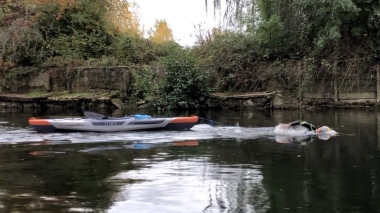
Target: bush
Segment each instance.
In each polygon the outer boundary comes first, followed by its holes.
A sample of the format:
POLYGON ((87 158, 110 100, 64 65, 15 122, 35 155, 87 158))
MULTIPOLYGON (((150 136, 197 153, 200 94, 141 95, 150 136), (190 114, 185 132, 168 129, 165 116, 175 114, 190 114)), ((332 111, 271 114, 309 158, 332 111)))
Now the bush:
POLYGON ((154 81, 156 73, 152 68, 153 67, 143 67, 141 68, 136 70, 132 70, 131 75, 131 80, 129 89, 127 92, 127 94, 129 101, 135 102, 146 99, 147 98, 152 94, 154 86, 154 81))
POLYGON ((155 95, 154 106, 158 109, 182 109, 201 108, 206 106, 206 100, 209 95, 210 89, 207 87, 206 82, 208 76, 206 72, 201 72, 196 65, 196 59, 189 49, 183 49, 177 46, 172 46, 168 55, 160 60, 165 71, 165 75, 159 84, 155 95))

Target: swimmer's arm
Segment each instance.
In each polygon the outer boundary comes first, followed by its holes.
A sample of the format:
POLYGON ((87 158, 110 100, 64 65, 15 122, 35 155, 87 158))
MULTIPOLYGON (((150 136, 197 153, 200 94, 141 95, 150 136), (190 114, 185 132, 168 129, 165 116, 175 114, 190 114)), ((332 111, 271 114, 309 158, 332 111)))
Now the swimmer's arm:
POLYGON ((297 120, 295 121, 294 121, 288 124, 290 126, 295 126, 299 125, 305 121, 297 120))
POLYGON ((292 121, 294 122, 284 124, 284 123, 279 124, 280 127, 283 128, 290 128, 290 127, 299 125, 304 121, 298 120, 296 121, 292 121))

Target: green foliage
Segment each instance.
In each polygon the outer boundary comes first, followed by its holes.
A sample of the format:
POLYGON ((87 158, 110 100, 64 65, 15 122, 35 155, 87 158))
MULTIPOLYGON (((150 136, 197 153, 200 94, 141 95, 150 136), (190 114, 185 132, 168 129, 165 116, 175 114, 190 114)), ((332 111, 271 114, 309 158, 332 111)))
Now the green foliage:
POLYGON ((265 73, 255 68, 263 61, 260 47, 257 41, 253 36, 249 36, 242 34, 238 34, 227 31, 214 34, 212 39, 202 45, 195 47, 193 51, 197 55, 199 55, 198 63, 203 66, 208 67, 215 71, 220 78, 217 87, 222 88, 222 90, 243 92, 252 91, 260 91, 264 89, 264 85, 270 78, 271 73, 265 73))
MULTIPOLYGON (((281 53, 278 58, 285 57, 284 51, 290 57, 298 57, 299 54, 310 54, 313 52, 320 54, 333 51, 338 48, 341 41, 346 41, 355 42, 357 46, 368 38, 377 42, 379 36, 380 2, 371 0, 336 0, 332 1, 320 0, 239 0, 233 1, 229 0, 225 0, 227 6, 226 13, 227 19, 235 18, 235 22, 242 22, 242 24, 234 24, 234 26, 239 26, 247 30, 246 32, 252 34, 257 35, 258 42, 266 45, 262 48, 266 48, 265 55, 281 53), (244 19, 238 18, 244 15, 244 19), (278 49, 284 49, 279 53, 278 49), (267 45, 272 43, 272 47, 267 45)), ((221 0, 214 0, 215 8, 220 9, 221 0)), ((372 50, 376 50, 375 45, 372 50)))
POLYGON ((40 53, 40 46, 42 46, 43 40, 42 34, 35 28, 31 18, 31 12, 25 9, 27 8, 22 6, 21 2, 16 1, 8 2, 4 5, 0 22, 1 29, 0 34, 0 58, 10 66, 5 67, 1 66, 0 69, 11 69, 17 66, 28 66, 37 63, 41 60, 40 53))
MULTIPOLYGON (((59 4, 55 3, 51 3, 35 6, 32 11, 17 10, 10 14, 8 23, 1 32, 1 40, 4 45, 0 45, 1 57, 6 61, 15 66, 39 66, 46 60, 52 57, 59 57, 68 58, 73 56, 85 59, 101 57, 112 41, 112 37, 105 31, 103 19, 105 10, 100 9, 106 4, 105 0, 90 1, 84 0, 79 2, 74 6, 61 9, 59 4), (32 19, 31 14, 36 14, 32 19)), ((23 8, 20 2, 20 8, 23 8)))
POLYGON ((129 90, 127 91, 128 101, 139 101, 144 100, 148 98, 152 95, 154 88, 154 82, 153 82, 156 76, 156 72, 151 68, 153 67, 143 67, 143 68, 136 70, 132 70, 131 75, 131 80, 129 90))
POLYGON ((87 60, 85 62, 85 66, 94 67, 99 67, 116 66, 120 66, 124 64, 120 61, 120 59, 113 56, 103 56, 100 58, 93 59, 87 60))
POLYGON ((37 72, 38 70, 37 68, 33 67, 14 67, 10 69, 3 75, 3 77, 1 81, 1 86, 8 88, 13 84, 18 83, 16 82, 21 82, 25 79, 26 79, 28 75, 34 72, 37 72))
POLYGON ((0 45, 0 72, 3 78, 2 84, 6 86, 21 78, 27 78, 29 72, 49 69, 59 76, 63 80, 66 90, 70 92, 76 78, 80 75, 82 66, 100 67, 138 65, 139 66, 150 65, 143 69, 131 70, 131 80, 129 89, 126 94, 129 101, 139 101, 150 97, 155 92, 165 91, 165 96, 160 96, 157 107, 168 108, 192 108, 204 106, 208 90, 205 84, 206 76, 204 72, 200 72, 195 63, 195 56, 191 54, 189 50, 183 50, 175 41, 164 41, 156 43, 138 36, 136 33, 130 34, 120 34, 116 27, 109 26, 109 17, 105 17, 109 14, 109 0, 81 0, 69 5, 57 1, 43 2, 33 5, 28 13, 23 2, 15 4, 12 0, 12 5, 8 5, 7 10, 2 10, 1 17, 9 17, 4 23, 2 19, 0 33, 2 45, 0 45), (159 64, 160 58, 163 58, 162 62, 167 70, 168 76, 164 77, 161 87, 155 84, 157 72, 151 67, 159 64), (12 11, 8 8, 19 8, 12 11), (170 66, 173 61, 175 65, 170 66))
MULTIPOLYGON (((223 33, 211 33, 199 36, 198 46, 193 49, 200 57, 198 64, 203 66, 210 67, 218 73, 222 90, 243 92, 263 90, 269 79, 274 78, 281 84, 283 89, 302 91, 311 83, 316 76, 331 79, 331 75, 338 75, 344 79, 348 76, 356 76, 359 70, 370 70, 371 64, 379 62, 380 45, 380 2, 371 0, 337 0, 333 1, 319 0, 225 0, 226 7, 224 15, 227 25, 221 27, 232 29, 230 32, 218 30, 223 33), (325 67, 324 61, 335 66, 325 67)), ((213 0, 216 10, 222 10, 222 0, 213 0)))
POLYGON ((206 106, 206 98, 208 97, 210 89, 206 86, 207 73, 201 72, 196 65, 196 59, 189 49, 183 49, 179 47, 172 46, 169 54, 162 59, 162 64, 165 71, 164 77, 155 94, 154 106, 158 109, 181 109, 200 108, 206 106))
POLYGON ((105 52, 106 47, 110 44, 110 39, 104 30, 95 30, 88 33, 74 32, 69 35, 60 35, 52 41, 51 48, 51 55, 60 55, 64 56, 69 55, 78 55, 84 59, 97 58, 101 57, 105 52))
MULTIPOLYGON (((380 45, 380 1, 369 0, 225 0, 227 7, 225 14, 228 26, 201 34, 198 38, 198 45, 191 50, 183 48, 169 39, 150 41, 139 36, 137 19, 130 20, 133 26, 125 25, 124 34, 114 26, 108 24, 117 23, 121 26, 123 22, 116 20, 118 16, 116 8, 110 7, 109 2, 117 2, 125 6, 124 11, 130 7, 125 1, 95 0, 82 0, 70 5, 63 6, 59 3, 51 3, 28 5, 23 1, 6 1, 0 8, 0 74, 6 85, 44 67, 55 70, 63 76, 69 92, 81 66, 124 66, 128 65, 153 66, 162 65, 166 73, 159 85, 155 85, 156 72, 149 68, 132 71, 130 88, 127 94, 130 100, 142 100, 156 94, 155 104, 157 108, 196 108, 205 106, 205 99, 209 92, 210 83, 216 84, 222 90, 244 92, 265 90, 269 80, 274 78, 287 89, 300 91, 309 83, 317 72, 323 72, 325 76, 332 75, 332 69, 348 75, 354 74, 354 66, 361 70, 368 69, 362 65, 379 61, 380 45), (111 23, 109 14, 115 9, 111 23), (213 72, 213 76, 207 74, 213 72)), ((222 9, 220 0, 214 0, 215 8, 222 9)))
POLYGON ((141 65, 145 64, 149 64, 157 60, 156 48, 156 44, 146 39, 133 36, 125 34, 117 38, 110 50, 114 51, 109 53, 120 59, 125 65, 137 64, 141 65))
POLYGON ((2 40, 1 42, 3 43, 0 48, 1 53, 1 57, 6 59, 8 61, 12 61, 12 63, 16 65, 27 66, 33 65, 41 62, 42 58, 40 52, 40 46, 42 46, 44 42, 42 36, 39 31, 35 30, 30 24, 24 24, 19 22, 13 26, 2 32, 0 36, 2 40))
POLYGON ((259 24, 257 29, 256 36, 257 42, 261 49, 261 53, 264 58, 268 58, 275 54, 278 59, 280 54, 286 52, 286 33, 285 28, 278 15, 273 15, 267 20, 265 20, 259 24))
POLYGON ((102 56, 109 45, 111 45, 112 39, 111 35, 105 30, 105 22, 103 21, 104 17, 105 9, 101 10, 100 8, 105 8, 106 0, 98 0, 86 6, 86 1, 81 1, 77 6, 65 8, 62 12, 57 4, 48 4, 44 5, 39 8, 40 12, 37 20, 38 26, 41 32, 46 32, 45 35, 46 42, 45 49, 47 55, 52 56, 60 56, 77 55, 85 59, 97 58, 102 56))

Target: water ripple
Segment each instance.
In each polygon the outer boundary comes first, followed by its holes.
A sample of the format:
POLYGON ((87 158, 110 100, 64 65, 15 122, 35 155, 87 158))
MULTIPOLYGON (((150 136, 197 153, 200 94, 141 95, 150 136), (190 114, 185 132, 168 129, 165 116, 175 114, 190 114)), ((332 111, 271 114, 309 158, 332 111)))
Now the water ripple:
POLYGON ((273 128, 255 128, 233 127, 215 127, 208 125, 201 124, 196 126, 190 131, 184 131, 180 132, 176 131, 162 131, 120 132, 105 133, 85 132, 61 133, 38 133, 31 128, 0 127, 0 143, 6 144, 10 144, 26 142, 39 142, 62 143, 71 142, 69 143, 106 142, 110 141, 114 142, 131 141, 137 141, 146 143, 155 142, 153 143, 190 140, 213 139, 217 138, 224 139, 238 138, 239 139, 249 139, 273 135, 273 128))

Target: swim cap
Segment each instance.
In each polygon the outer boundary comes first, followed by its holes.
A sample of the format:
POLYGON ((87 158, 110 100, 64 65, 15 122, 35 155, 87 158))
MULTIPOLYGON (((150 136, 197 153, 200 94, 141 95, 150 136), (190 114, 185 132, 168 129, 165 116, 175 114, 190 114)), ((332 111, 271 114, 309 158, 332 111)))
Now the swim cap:
POLYGON ((323 126, 319 128, 315 131, 318 133, 322 133, 327 132, 331 130, 330 128, 326 126, 323 126))

